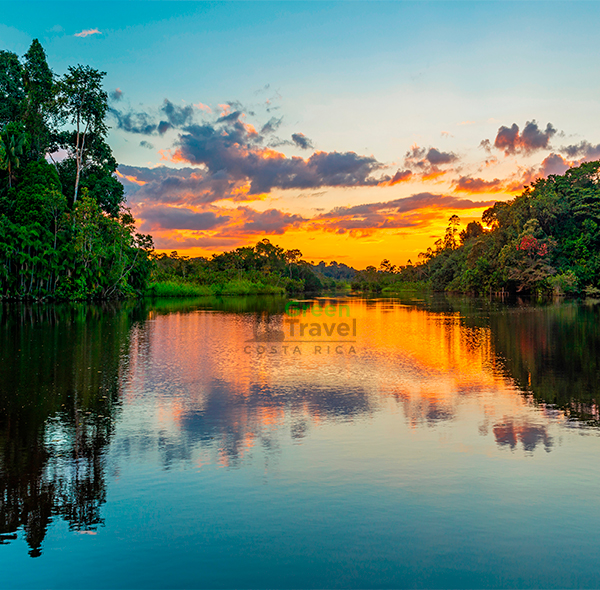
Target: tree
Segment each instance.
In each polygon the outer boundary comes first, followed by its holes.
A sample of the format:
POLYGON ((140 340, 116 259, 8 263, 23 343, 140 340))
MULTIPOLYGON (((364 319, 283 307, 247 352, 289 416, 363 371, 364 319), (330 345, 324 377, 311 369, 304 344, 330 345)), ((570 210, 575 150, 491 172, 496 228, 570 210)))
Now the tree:
POLYGON ((482 235, 484 231, 481 223, 473 221, 468 224, 465 230, 462 230, 459 235, 460 240, 462 244, 471 239, 477 238, 482 235))
MULTIPOLYGON (((114 175, 118 165, 107 143, 96 136, 90 135, 87 148, 86 167, 80 172, 78 194, 85 188, 88 189, 90 196, 95 199, 103 210, 114 218, 118 217, 119 211, 124 201, 124 187, 114 175)), ((75 159, 67 158, 56 164, 59 174, 64 193, 70 195, 74 194, 77 172, 77 164, 75 159)))
POLYGON ((58 175, 54 167, 43 160, 31 162, 24 168, 19 186, 16 192, 14 220, 21 225, 27 225, 31 223, 38 223, 42 226, 53 231, 56 245, 56 236, 61 217, 66 209, 66 200, 62 194, 58 175))
POLYGON ((396 272, 396 266, 391 264, 391 263, 388 259, 384 259, 380 264, 380 269, 379 267, 380 272, 392 274, 396 272))
POLYGON ((79 65, 75 67, 70 67, 59 83, 58 103, 62 112, 62 116, 74 126, 74 131, 70 134, 63 134, 61 138, 66 148, 72 152, 72 156, 75 161, 76 170, 73 194, 73 204, 77 202, 81 173, 86 164, 92 138, 102 139, 106 136, 107 130, 105 119, 108 109, 108 95, 102 88, 102 79, 107 74, 86 66, 79 65))
POLYGON ((45 52, 38 40, 34 39, 29 49, 25 55, 25 59, 23 75, 24 87, 26 95, 24 120, 29 132, 31 140, 30 146, 33 159, 39 159, 45 155, 49 142, 49 119, 55 112, 54 97, 55 93, 54 76, 47 62, 45 52))
POLYGON ((47 297, 76 299, 122 297, 141 293, 145 288, 150 270, 151 237, 136 234, 133 217, 123 208, 124 192, 115 175, 117 163, 105 139, 107 129, 104 120, 107 110, 107 96, 100 86, 104 73, 83 66, 71 67, 57 85, 41 44, 35 39, 21 62, 14 53, 0 51, 0 172, 0 275, 0 297, 43 299, 47 297), (70 156, 53 166, 46 162, 45 155, 60 147, 65 148, 70 156))
POLYGON ((302 257, 302 252, 298 249, 285 250, 285 259, 288 266, 289 274, 290 278, 292 278, 292 267, 298 265, 298 264, 302 257))
POLYGON ((6 147, 4 143, 4 141, 1 135, 0 136, 0 169, 4 170, 5 169, 6 155, 6 147))
POLYGON ((452 215, 449 220, 449 224, 446 231, 442 244, 444 249, 449 249, 454 250, 457 246, 456 234, 457 235, 460 224, 460 218, 456 215, 452 215))
POLYGON ((27 135, 24 130, 23 125, 19 123, 11 122, 4 129, 1 134, 2 144, 2 160, 0 163, 0 169, 7 170, 8 174, 8 185, 11 189, 15 176, 15 170, 20 167, 21 157, 27 145, 27 135))
POLYGON ((547 280, 557 272, 549 263, 549 255, 556 244, 544 234, 537 219, 531 219, 526 223, 522 232, 514 241, 504 247, 501 253, 501 258, 508 271, 509 278, 517 283, 517 290, 531 292, 548 287, 547 280))
POLYGON ((0 51, 0 130, 9 122, 20 120, 22 115, 25 96, 23 85, 23 68, 17 55, 11 52, 5 51, 0 51))

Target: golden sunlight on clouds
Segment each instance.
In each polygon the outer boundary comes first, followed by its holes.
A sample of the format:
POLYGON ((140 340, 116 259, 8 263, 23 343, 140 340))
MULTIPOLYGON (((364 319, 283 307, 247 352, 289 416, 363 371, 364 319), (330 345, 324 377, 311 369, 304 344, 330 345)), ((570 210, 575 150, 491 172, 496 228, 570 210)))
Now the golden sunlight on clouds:
POLYGON ((135 176, 131 175, 125 175, 121 173, 117 169, 116 173, 117 177, 121 179, 124 179, 139 186, 142 186, 146 184, 146 182, 141 180, 138 180, 135 176))
MULTIPOLYGON (((178 107, 166 100, 161 108, 168 120, 148 128, 157 130, 179 129, 171 146, 158 149, 160 160, 169 164, 150 167, 121 166, 118 175, 127 190, 128 202, 142 232, 152 233, 157 250, 201 257, 255 243, 265 238, 286 249, 300 249, 307 260, 337 260, 358 268, 379 264, 385 258, 397 265, 413 261, 443 236, 449 217, 457 214, 463 225, 476 220, 497 200, 505 201, 515 196, 538 179, 563 172, 576 162, 554 151, 551 141, 558 132, 551 123, 541 126, 534 120, 499 127, 494 139, 486 138, 469 150, 440 148, 424 142, 413 143, 405 154, 391 163, 352 151, 326 151, 315 149, 311 138, 295 132, 289 140, 274 135, 281 121, 273 119, 258 127, 248 122, 246 112, 239 103, 221 103, 218 117, 202 102, 193 107, 178 107)), ((565 154, 592 157, 599 148, 587 143, 561 148, 565 154)), ((133 115, 116 112, 120 121, 130 122, 133 115)))
MULTIPOLYGON (((420 252, 424 252, 440 237, 444 235, 449 217, 455 214, 460 216, 463 228, 469 221, 479 220, 486 207, 463 210, 423 210, 415 214, 414 221, 417 227, 404 229, 368 229, 342 233, 333 229, 326 230, 317 220, 294 229, 290 229, 281 234, 268 236, 271 241, 286 249, 300 249, 305 259, 316 263, 321 260, 342 262, 360 269, 370 265, 378 266, 383 259, 388 259, 394 264, 406 264, 409 259, 416 264, 420 252)), ((180 253, 193 257, 200 256, 209 256, 219 249, 218 233, 174 230, 158 234, 160 238, 169 240, 169 247, 158 250, 167 253, 176 250, 180 253), (210 245, 206 247, 194 247, 189 244, 196 239, 205 239, 210 245), (177 240, 181 241, 181 246, 177 247, 177 240)), ((257 234, 249 234, 240 229, 242 221, 234 208, 232 214, 231 231, 223 241, 223 249, 229 249, 248 244, 254 244, 264 236, 257 234)))

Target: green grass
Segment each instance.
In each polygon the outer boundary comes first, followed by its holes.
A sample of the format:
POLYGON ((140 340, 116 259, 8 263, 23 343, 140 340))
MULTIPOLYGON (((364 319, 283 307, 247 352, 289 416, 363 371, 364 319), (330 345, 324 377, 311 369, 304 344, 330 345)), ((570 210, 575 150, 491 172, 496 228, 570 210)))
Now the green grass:
POLYGON ((403 282, 399 281, 387 287, 382 290, 382 293, 394 293, 417 292, 421 292, 429 289, 429 285, 424 281, 408 282, 403 282))
POLYGON ((260 282, 253 282, 246 279, 239 279, 228 282, 223 285, 211 285, 211 288, 215 288, 215 294, 228 295, 239 295, 262 294, 285 294, 285 288, 272 285, 264 284, 260 282))
POLYGON ((214 293, 209 286, 189 283, 181 283, 173 281, 167 281, 163 282, 156 282, 150 283, 147 289, 146 295, 160 297, 186 297, 209 296, 213 295, 214 293))
POLYGON ((230 281, 224 284, 198 285, 199 284, 172 281, 154 282, 149 285, 146 294, 147 296, 160 297, 198 297, 220 295, 235 296, 257 294, 285 294, 285 289, 281 287, 251 281, 244 279, 230 281))
POLYGON ((336 281, 335 285, 334 290, 339 291, 351 291, 351 286, 350 282, 346 281, 336 281))

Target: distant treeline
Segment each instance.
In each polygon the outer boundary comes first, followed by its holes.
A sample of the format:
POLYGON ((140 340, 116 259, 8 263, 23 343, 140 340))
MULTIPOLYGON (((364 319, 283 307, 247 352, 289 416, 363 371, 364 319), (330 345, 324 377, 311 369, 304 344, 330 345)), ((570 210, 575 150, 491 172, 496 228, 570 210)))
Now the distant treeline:
POLYGON ((124 188, 115 175, 117 164, 106 141, 108 98, 102 87, 104 73, 82 65, 71 67, 60 78, 51 71, 41 44, 35 39, 22 60, 12 52, 0 50, 0 298, 65 299, 107 298, 130 296, 144 292, 150 269, 151 237, 136 233, 133 218, 124 206, 124 188))
POLYGON ((333 289, 346 286, 344 279, 354 276, 355 270, 345 265, 334 262, 327 265, 323 262, 315 265, 303 260, 301 251, 297 249, 287 250, 271 243, 268 239, 263 239, 253 247, 243 247, 227 252, 216 254, 209 258, 181 256, 176 252, 155 255, 148 293, 165 296, 218 295, 239 295, 255 293, 275 293, 320 292, 326 289, 333 289))
POLYGON ((460 218, 452 216, 445 234, 433 247, 421 254, 417 263, 395 268, 385 259, 379 269, 371 266, 355 275, 352 288, 379 292, 392 291, 411 285, 424 285, 434 290, 478 294, 505 292, 541 296, 553 294, 600 296, 600 162, 590 162, 569 170, 563 175, 554 175, 536 181, 519 196, 509 202, 497 202, 483 213, 482 222, 471 222, 460 232, 460 218))

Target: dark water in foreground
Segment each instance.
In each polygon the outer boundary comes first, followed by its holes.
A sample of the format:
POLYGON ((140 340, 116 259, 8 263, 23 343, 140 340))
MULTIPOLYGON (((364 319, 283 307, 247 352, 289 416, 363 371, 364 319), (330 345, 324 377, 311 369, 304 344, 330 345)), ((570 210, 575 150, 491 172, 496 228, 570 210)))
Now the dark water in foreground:
POLYGON ((92 306, 0 306, 0 586, 5 587, 177 588, 350 587, 600 587, 600 305, 568 303, 543 307, 510 307, 469 300, 320 300, 294 325, 284 319, 285 300, 248 298, 92 306), (309 325, 299 337, 300 322, 321 324, 319 330, 309 325))

